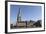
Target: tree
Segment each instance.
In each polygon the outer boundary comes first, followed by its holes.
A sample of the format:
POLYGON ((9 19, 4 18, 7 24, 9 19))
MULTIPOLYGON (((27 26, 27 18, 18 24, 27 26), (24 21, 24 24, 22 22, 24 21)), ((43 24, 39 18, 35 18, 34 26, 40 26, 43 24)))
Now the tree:
POLYGON ((32 25, 35 25, 37 27, 41 27, 41 20, 38 20, 37 22, 32 25))

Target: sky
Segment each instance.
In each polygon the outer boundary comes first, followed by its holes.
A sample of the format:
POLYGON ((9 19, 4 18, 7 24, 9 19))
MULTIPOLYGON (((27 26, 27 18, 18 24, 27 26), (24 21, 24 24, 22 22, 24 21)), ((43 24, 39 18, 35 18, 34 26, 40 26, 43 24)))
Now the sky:
POLYGON ((26 5, 10 5, 10 21, 11 23, 15 23, 17 20, 17 15, 20 7, 21 11, 21 20, 23 21, 27 20, 28 21, 33 20, 34 21, 41 20, 42 15, 41 17, 42 13, 41 6, 34 6, 30 5, 32 6, 26 5))

